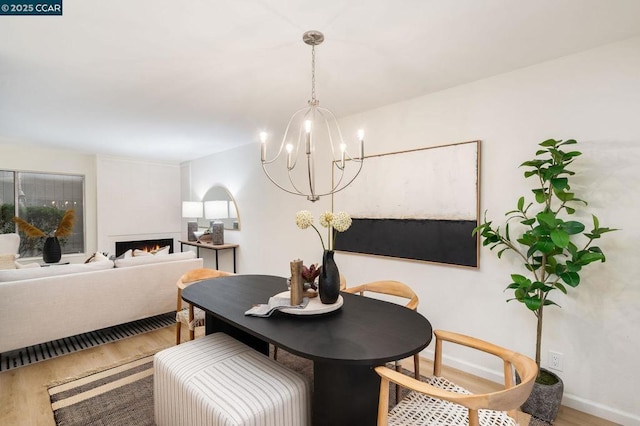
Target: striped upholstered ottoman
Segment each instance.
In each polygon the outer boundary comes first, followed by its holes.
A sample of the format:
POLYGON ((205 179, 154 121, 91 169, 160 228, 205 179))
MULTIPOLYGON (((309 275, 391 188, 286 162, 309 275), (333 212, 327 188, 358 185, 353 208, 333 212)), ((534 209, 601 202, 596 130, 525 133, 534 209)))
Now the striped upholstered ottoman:
POLYGON ((157 353, 154 358, 154 399, 155 421, 158 426, 238 425, 291 426, 308 425, 310 420, 310 395, 309 384, 304 377, 238 341, 222 333, 217 333, 175 346, 157 353))

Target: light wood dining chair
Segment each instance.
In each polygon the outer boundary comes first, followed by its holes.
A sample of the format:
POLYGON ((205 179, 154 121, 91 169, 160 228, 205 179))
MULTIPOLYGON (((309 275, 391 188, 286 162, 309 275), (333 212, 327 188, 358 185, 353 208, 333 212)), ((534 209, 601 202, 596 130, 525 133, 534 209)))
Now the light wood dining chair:
POLYGON ((426 425, 439 424, 443 425, 498 426, 516 426, 516 411, 530 395, 539 369, 534 360, 523 355, 479 339, 451 332, 434 330, 436 340, 433 375, 424 382, 414 379, 383 366, 376 367, 375 371, 381 376, 380 394, 377 426, 396 425, 426 425), (473 394, 442 376, 442 348, 445 341, 469 347, 501 358, 503 362, 504 380, 504 389, 489 393, 473 394), (410 389, 410 393, 388 412, 389 386, 391 382, 410 389), (521 380, 519 384, 515 385, 514 374, 514 367, 521 380))
POLYGON ((178 280, 176 284, 177 288, 176 325, 176 345, 181 344, 181 332, 182 324, 185 324, 189 330, 189 340, 193 340, 195 336, 195 328, 205 324, 205 312, 195 307, 182 300, 182 290, 191 284, 202 280, 234 275, 228 272, 205 268, 199 268, 184 273, 178 280))
MULTIPOLYGON (((397 281, 387 280, 382 281, 377 281, 356 286, 342 289, 342 291, 353 294, 359 294, 363 296, 367 292, 389 295, 407 299, 406 307, 413 310, 417 310, 419 298, 411 288, 405 284, 397 281)), ((420 379, 419 358, 419 354, 414 354, 414 378, 420 379)), ((396 385, 396 402, 400 401, 401 388, 396 385)), ((396 371, 401 372, 401 367, 399 361, 395 361, 395 367, 396 371)))

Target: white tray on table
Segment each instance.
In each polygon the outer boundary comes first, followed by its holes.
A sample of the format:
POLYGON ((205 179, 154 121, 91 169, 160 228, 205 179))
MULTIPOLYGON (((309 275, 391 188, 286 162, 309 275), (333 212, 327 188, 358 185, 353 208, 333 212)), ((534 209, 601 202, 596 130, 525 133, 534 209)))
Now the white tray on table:
MULTIPOLYGON (((287 314, 304 316, 302 315, 317 315, 332 312, 339 309, 343 304, 343 299, 341 295, 339 295, 337 301, 332 304, 323 304, 321 301, 319 296, 310 298, 306 307, 302 309, 296 308, 280 308, 279 311, 287 314)), ((290 291, 286 291, 276 295, 276 297, 290 297, 290 291)))

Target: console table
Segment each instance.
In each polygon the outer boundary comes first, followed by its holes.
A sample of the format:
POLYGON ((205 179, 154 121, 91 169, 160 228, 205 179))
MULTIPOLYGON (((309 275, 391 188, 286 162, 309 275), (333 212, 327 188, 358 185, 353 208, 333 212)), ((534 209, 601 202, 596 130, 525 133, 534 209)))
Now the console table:
POLYGON ((236 248, 240 246, 237 244, 229 244, 215 245, 208 243, 203 243, 196 241, 187 241, 179 240, 181 247, 181 253, 183 250, 184 245, 192 246, 196 247, 196 251, 197 257, 200 257, 200 248, 202 248, 215 251, 215 261, 216 269, 220 269, 218 267, 219 258, 218 260, 218 251, 232 249, 233 253, 233 272, 236 273, 236 248))

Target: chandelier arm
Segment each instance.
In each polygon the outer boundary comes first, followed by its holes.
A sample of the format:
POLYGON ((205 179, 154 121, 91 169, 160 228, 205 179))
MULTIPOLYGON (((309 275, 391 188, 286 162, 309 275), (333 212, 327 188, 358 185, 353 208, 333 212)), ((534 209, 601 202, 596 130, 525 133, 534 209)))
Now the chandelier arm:
MULTIPOLYGON (((287 161, 287 167, 288 171, 291 171, 296 168, 299 151, 300 145, 301 130, 299 130, 298 135, 297 141, 295 145, 295 150, 291 153, 293 160, 291 165, 290 167, 287 161)), ((283 138, 283 145, 285 141, 283 138)), ((286 134, 285 132, 285 136, 286 138, 286 134)))
POLYGON ((357 178, 360 173, 362 169, 363 162, 360 162, 360 165, 358 170, 356 174, 345 184, 341 187, 337 188, 340 183, 342 180, 342 175, 338 183, 333 187, 331 191, 325 193, 319 194, 317 194, 317 197, 320 197, 330 195, 339 192, 343 190, 347 187, 357 178))
MULTIPOLYGON (((331 187, 331 191, 328 193, 322 195, 326 195, 334 192, 335 190, 335 188, 339 187, 339 186, 342 181, 344 177, 344 168, 341 168, 337 167, 340 171, 340 175, 338 181, 331 187)), ((337 166, 337 162, 333 162, 335 163, 333 164, 337 166)), ((332 173, 332 177, 333 179, 333 175, 332 173)))
POLYGON ((351 157, 345 150, 346 155, 346 159, 350 161, 358 162, 362 162, 363 160, 357 157, 351 157))
POLYGON ((309 183, 310 192, 310 196, 314 199, 316 198, 315 189, 315 167, 313 155, 313 149, 312 152, 307 155, 307 168, 309 183))
POLYGON ((292 123, 297 115, 304 111, 311 109, 309 107, 305 107, 296 111, 292 116, 289 121, 285 130, 284 135, 277 153, 271 160, 267 160, 263 161, 263 164, 270 164, 277 160, 281 154, 286 144, 285 145, 286 138, 292 123))
POLYGON ((263 164, 263 170, 265 174, 271 182, 277 186, 277 187, 286 192, 295 195, 305 196, 308 194, 305 194, 297 190, 297 188, 293 185, 297 192, 291 190, 284 187, 275 181, 270 175, 267 170, 263 164))
POLYGON ((331 135, 329 121, 330 119, 334 123, 337 130, 340 145, 341 143, 346 145, 335 115, 327 108, 317 107, 318 112, 322 115, 325 120, 330 140, 333 158, 336 160, 335 152, 333 144, 333 139, 331 135), (329 115, 329 118, 326 117, 325 114, 329 115))
MULTIPOLYGON (((319 200, 319 197, 314 194, 308 194, 304 192, 303 192, 299 189, 298 188, 294 182, 291 176, 291 174, 289 171, 288 175, 290 183, 295 190, 296 190, 295 194, 298 195, 302 196, 306 196, 308 200, 315 202, 315 201, 319 200)), ((293 193, 295 192, 287 191, 293 193)))

